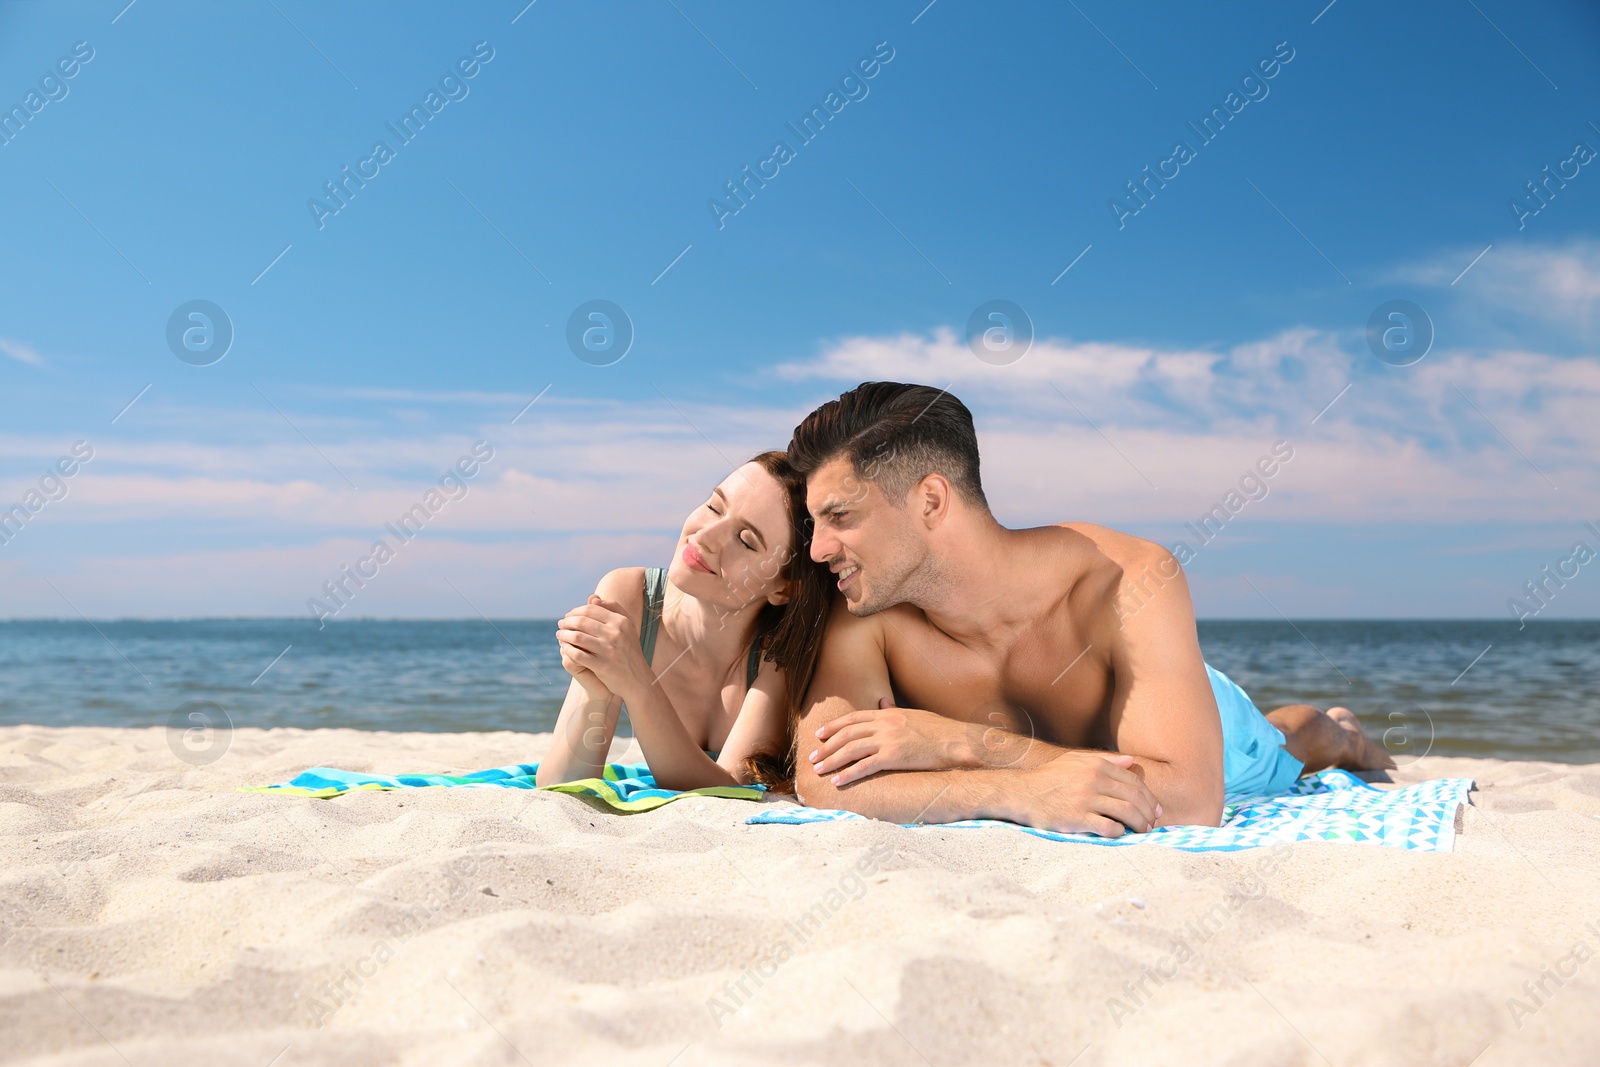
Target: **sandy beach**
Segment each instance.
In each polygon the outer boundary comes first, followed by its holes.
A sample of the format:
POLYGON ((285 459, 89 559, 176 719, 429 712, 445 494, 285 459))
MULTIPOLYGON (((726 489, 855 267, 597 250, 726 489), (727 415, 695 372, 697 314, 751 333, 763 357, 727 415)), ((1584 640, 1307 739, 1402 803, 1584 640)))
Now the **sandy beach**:
POLYGON ((911 829, 870 822, 812 826, 745 826, 752 802, 693 798, 647 813, 623 816, 571 795, 483 789, 361 793, 330 801, 237 793, 320 764, 367 771, 461 771, 537 759, 549 735, 237 730, 217 761, 196 767, 175 757, 164 729, 0 728, 0 1059, 25 1064, 544 1064, 955 1063, 1080 1064, 1594 1064, 1600 1038, 1600 766, 1429 757, 1394 774, 1397 783, 1455 774, 1478 781, 1451 855, 1328 842, 1218 855, 1057 844, 1010 831, 911 829))

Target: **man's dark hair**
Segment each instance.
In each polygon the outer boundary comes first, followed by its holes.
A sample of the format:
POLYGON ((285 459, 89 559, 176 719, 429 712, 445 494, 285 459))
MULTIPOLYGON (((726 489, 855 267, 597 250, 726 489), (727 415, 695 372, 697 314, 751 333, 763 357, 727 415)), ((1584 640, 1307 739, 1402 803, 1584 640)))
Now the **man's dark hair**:
POLYGON ((866 382, 817 408, 796 428, 788 448, 790 463, 805 477, 836 458, 847 456, 856 475, 875 484, 894 505, 901 507, 910 489, 931 472, 943 474, 968 505, 988 510, 979 475, 979 452, 971 412, 961 401, 944 390, 927 386, 890 382, 866 382))

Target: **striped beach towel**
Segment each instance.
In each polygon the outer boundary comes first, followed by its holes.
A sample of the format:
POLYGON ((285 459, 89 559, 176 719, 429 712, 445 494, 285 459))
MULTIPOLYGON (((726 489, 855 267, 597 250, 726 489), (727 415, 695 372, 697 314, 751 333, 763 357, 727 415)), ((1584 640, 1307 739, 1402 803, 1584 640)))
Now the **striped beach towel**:
MULTIPOLYGON (((375 775, 321 767, 306 770, 287 783, 243 788, 239 791, 329 799, 360 790, 390 790, 445 787, 535 789, 538 764, 519 764, 458 775, 430 774, 375 775)), ((704 787, 682 792, 660 788, 644 763, 606 765, 603 778, 584 779, 541 788, 548 790, 593 797, 622 812, 646 811, 687 796, 708 796, 759 801, 766 793, 761 785, 704 787)))
MULTIPOLYGON (((1346 771, 1328 770, 1302 778, 1282 794, 1227 796, 1221 826, 1172 826, 1112 839, 1084 833, 1057 833, 993 819, 918 825, 946 828, 1006 827, 1049 840, 1122 847, 1163 847, 1191 851, 1234 851, 1300 841, 1356 842, 1417 851, 1448 852, 1453 848, 1457 816, 1475 783, 1467 778, 1440 778, 1396 789, 1377 789, 1346 771)), ((857 820, 863 817, 846 811, 774 805, 747 818, 749 824, 807 824, 857 820)))

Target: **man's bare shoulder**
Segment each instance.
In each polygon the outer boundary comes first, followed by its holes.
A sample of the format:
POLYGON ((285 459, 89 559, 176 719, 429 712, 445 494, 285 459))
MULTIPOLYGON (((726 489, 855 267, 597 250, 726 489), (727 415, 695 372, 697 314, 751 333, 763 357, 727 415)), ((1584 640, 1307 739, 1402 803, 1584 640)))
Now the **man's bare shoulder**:
POLYGON ((835 598, 824 633, 824 645, 835 643, 857 644, 865 640, 882 641, 884 634, 894 626, 913 621, 925 622, 926 618, 919 609, 906 604, 897 605, 867 616, 858 616, 851 612, 843 596, 835 598))
POLYGON ((1084 539, 1097 551, 1126 572, 1137 572, 1145 566, 1156 566, 1173 557, 1171 552, 1159 543, 1108 527, 1086 522, 1066 522, 1052 525, 1049 529, 1070 531, 1084 539))
POLYGON ((1154 624, 1171 614, 1179 618, 1186 616, 1192 626, 1192 606, 1179 560, 1163 545, 1125 532, 1090 523, 1071 522, 1048 528, 1073 541, 1080 556, 1081 579, 1072 596, 1084 618, 1095 618, 1116 628, 1119 638, 1128 638, 1127 623, 1138 613, 1144 623, 1154 624), (1160 609, 1142 612, 1144 605, 1160 602, 1160 609), (1166 590, 1172 595, 1156 596, 1160 590, 1166 590))
POLYGON ((878 615, 858 617, 850 613, 842 598, 836 598, 825 629, 815 671, 803 704, 808 720, 818 712, 818 705, 833 699, 834 707, 823 711, 824 720, 855 709, 877 707, 879 698, 891 694, 882 620, 878 615))
POLYGON ((843 597, 835 599, 822 640, 822 653, 819 667, 849 664, 851 669, 859 670, 867 664, 888 663, 906 656, 926 657, 942 635, 932 625, 922 610, 910 604, 899 604, 865 616, 853 615, 843 597))
POLYGON ((1149 563, 1172 555, 1163 544, 1127 533, 1094 523, 1057 523, 1049 530, 1068 530, 1086 539, 1115 563, 1149 563))

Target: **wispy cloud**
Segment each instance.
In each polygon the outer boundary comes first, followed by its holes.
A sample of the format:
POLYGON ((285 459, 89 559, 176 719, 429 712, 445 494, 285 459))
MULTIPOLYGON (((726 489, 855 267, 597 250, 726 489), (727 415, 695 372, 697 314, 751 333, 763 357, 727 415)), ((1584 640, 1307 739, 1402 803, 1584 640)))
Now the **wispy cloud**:
POLYGON ((1332 334, 1297 328, 1271 338, 1218 351, 1161 348, 1113 342, 1046 339, 1036 342, 1019 362, 1001 368, 980 361, 951 328, 941 327, 930 334, 844 338, 811 359, 779 365, 774 374, 788 381, 822 380, 851 385, 864 380, 900 380, 952 386, 959 394, 1000 399, 1024 412, 1044 413, 1066 409, 1061 393, 1083 406, 1091 418, 1187 428, 1197 432, 1306 410, 1308 419, 1348 378, 1351 360, 1332 334))
POLYGON ((31 347, 18 341, 4 338, 0 338, 0 352, 15 360, 35 366, 43 365, 44 361, 40 355, 31 347))
MULTIPOLYGON (((509 422, 532 394, 283 387, 295 424, 361 488, 351 488, 276 413, 257 403, 225 408, 153 398, 70 484, 70 492, 0 554, 9 613, 55 612, 36 573, 69 581, 94 613, 297 613, 326 579, 415 502, 476 439, 493 443, 495 458, 363 602, 363 613, 460 614, 444 574, 494 614, 545 614, 565 609, 611 566, 656 562, 685 516, 729 469, 761 449, 780 448, 811 406, 864 380, 918 381, 949 388, 973 409, 979 429, 985 487, 1000 519, 1017 527, 1072 519, 1177 532, 1216 501, 1279 439, 1296 450, 1252 514, 1267 522, 1315 525, 1326 539, 1363 524, 1464 525, 1500 515, 1528 525, 1590 519, 1600 492, 1600 357, 1506 325, 1519 319, 1549 324, 1552 337, 1583 337, 1600 302, 1600 244, 1495 248, 1451 288, 1469 256, 1442 255, 1394 275, 1431 293, 1446 331, 1420 364, 1391 368, 1368 352, 1362 331, 1295 327, 1230 346, 1183 347, 1098 339, 1042 337, 1019 362, 1001 368, 979 361, 951 325, 920 333, 842 337, 772 369, 745 395, 699 401, 671 390, 635 402, 547 395, 527 417, 509 422), (1495 328, 1482 334, 1463 325, 1475 314, 1495 328)), ((63 441, 0 435, 0 503, 20 498, 63 441)), ((0 340, 0 353, 28 364, 44 362, 30 347, 0 340)))
POLYGON ((430 391, 393 388, 298 386, 291 389, 293 394, 326 398, 388 401, 429 405, 458 404, 473 404, 493 406, 517 405, 526 401, 526 396, 518 393, 474 391, 430 391))
POLYGON ((1533 320, 1569 337, 1592 338, 1597 324, 1596 312, 1600 307, 1600 239, 1576 239, 1562 244, 1495 245, 1463 275, 1462 271, 1483 249, 1460 248, 1403 265, 1389 275, 1390 280, 1434 288, 1472 314, 1474 320, 1508 324, 1533 320))
MULTIPOLYGON (((1592 457, 1600 452, 1600 360, 1517 350, 1434 352, 1414 367, 1394 368, 1324 332, 1299 329, 1217 352, 1047 340, 1010 368, 982 364, 946 329, 927 336, 851 337, 775 373, 793 382, 810 382, 816 393, 796 405, 655 399, 635 402, 541 402, 539 420, 465 422, 459 413, 379 434, 358 409, 350 423, 319 426, 318 441, 361 489, 344 484, 307 448, 264 419, 234 440, 202 447, 174 438, 108 443, 75 483, 60 517, 76 523, 143 524, 181 542, 186 529, 245 529, 256 544, 376 531, 412 504, 479 437, 492 442, 497 455, 444 520, 449 533, 494 539, 543 534, 673 530, 713 483, 758 450, 784 447, 791 428, 814 403, 867 378, 947 383, 976 412, 990 497, 1009 521, 1180 521, 1203 509, 1276 439, 1288 440, 1302 457, 1276 489, 1275 518, 1320 522, 1455 521, 1492 511, 1550 519, 1571 517, 1600 492, 1592 457)), ((229 412, 175 413, 169 424, 191 428, 229 412)), ((0 451, 22 456, 46 450, 36 442, 0 439, 0 451)), ((22 464, 0 488, 18 494, 37 473, 22 464)))
POLYGON ((1202 506, 1275 439, 1289 440, 1306 456, 1274 506, 1278 518, 1337 522, 1457 520, 1511 508, 1531 518, 1575 515, 1600 486, 1591 457, 1600 453, 1600 359, 1566 357, 1516 349, 1435 351, 1415 367, 1393 368, 1378 361, 1358 339, 1301 328, 1218 352, 1046 339, 1013 366, 983 364, 947 328, 925 336, 862 337, 841 339, 808 361, 786 364, 776 372, 787 380, 828 382, 844 388, 867 379, 909 380, 951 387, 976 413, 984 450, 984 478, 998 500, 1028 501, 1024 513, 1042 519, 1040 501, 1123 519, 1160 520, 1202 506))

